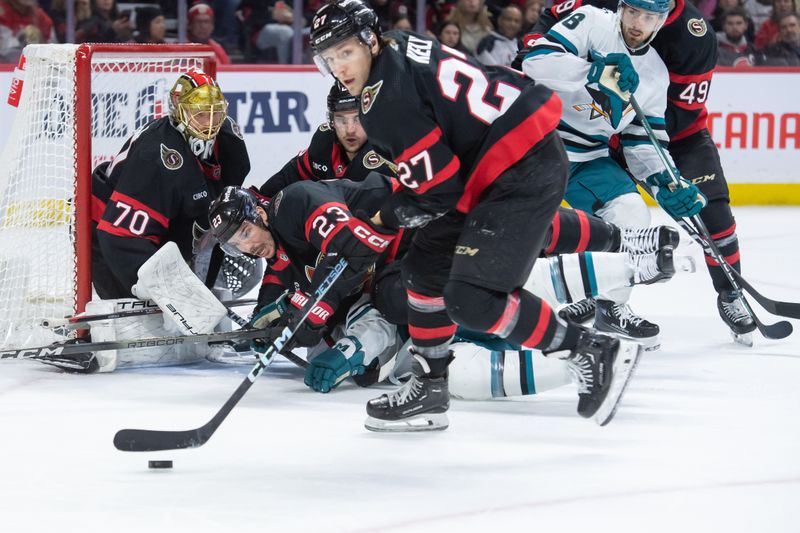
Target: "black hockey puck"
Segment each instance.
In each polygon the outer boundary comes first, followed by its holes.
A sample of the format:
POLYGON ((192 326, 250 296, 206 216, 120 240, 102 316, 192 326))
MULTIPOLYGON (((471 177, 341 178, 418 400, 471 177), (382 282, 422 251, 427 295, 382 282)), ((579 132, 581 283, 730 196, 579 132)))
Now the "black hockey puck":
POLYGON ((173 468, 173 462, 170 460, 151 460, 147 462, 150 469, 169 469, 173 468))

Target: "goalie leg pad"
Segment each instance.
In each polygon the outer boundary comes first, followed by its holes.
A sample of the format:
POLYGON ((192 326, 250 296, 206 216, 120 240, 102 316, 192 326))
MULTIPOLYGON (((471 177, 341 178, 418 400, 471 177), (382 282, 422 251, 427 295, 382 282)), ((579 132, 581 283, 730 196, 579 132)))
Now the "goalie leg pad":
POLYGON ((167 242, 138 270, 138 282, 132 289, 136 297, 152 299, 162 310, 165 317, 169 317, 175 324, 180 332, 186 335, 211 333, 222 318, 226 316, 227 310, 196 276, 183 259, 175 242, 167 242))

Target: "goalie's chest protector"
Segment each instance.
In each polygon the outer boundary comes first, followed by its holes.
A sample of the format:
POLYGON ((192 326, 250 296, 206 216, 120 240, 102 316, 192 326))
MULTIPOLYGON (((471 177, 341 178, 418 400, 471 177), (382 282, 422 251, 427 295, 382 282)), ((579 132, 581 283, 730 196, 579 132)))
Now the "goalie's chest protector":
MULTIPOLYGON (((584 7, 554 26, 548 33, 573 53, 577 52, 583 59, 590 60, 589 51, 594 50, 604 55, 612 53, 620 53, 628 55, 639 77, 639 85, 635 93, 636 101, 643 103, 661 97, 666 108, 666 79, 663 75, 665 68, 658 54, 649 46, 635 52, 628 51, 618 26, 619 22, 616 14, 608 10, 591 7, 584 7)), ((617 128, 614 129, 584 85, 573 91, 557 91, 563 103, 562 123, 566 123, 567 127, 593 137, 607 141, 609 137, 625 129, 633 120, 635 116, 632 106, 628 106, 617 128)), ((563 72, 563 77, 567 79, 574 78, 574 63, 554 60, 547 63, 552 69, 552 78, 559 78, 559 71, 563 72)), ((570 153, 571 161, 574 154, 570 153)))

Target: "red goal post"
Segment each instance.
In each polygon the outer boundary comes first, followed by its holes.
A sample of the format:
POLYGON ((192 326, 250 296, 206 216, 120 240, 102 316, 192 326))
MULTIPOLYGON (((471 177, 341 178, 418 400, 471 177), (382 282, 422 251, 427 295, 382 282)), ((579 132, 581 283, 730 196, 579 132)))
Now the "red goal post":
POLYGON ((216 64, 213 49, 203 45, 91 44, 68 45, 30 45, 24 49, 24 71, 15 73, 22 83, 15 82, 12 86, 20 100, 0 166, 0 347, 25 347, 55 340, 50 333, 36 326, 41 320, 80 312, 91 298, 91 224, 92 218, 91 171, 100 162, 111 159, 138 128, 168 112, 168 91, 180 73, 192 68, 199 68, 216 77, 216 64))

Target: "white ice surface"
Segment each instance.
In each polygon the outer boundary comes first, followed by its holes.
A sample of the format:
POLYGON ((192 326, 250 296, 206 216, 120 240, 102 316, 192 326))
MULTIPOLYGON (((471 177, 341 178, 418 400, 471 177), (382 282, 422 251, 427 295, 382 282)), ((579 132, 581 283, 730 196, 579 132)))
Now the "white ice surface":
MULTIPOLYGON (((0 362, 0 532, 86 532, 407 531, 678 532, 799 532, 797 509, 800 496, 800 332, 783 341, 769 341, 758 335, 753 349, 733 345, 716 312, 715 298, 697 246, 690 247, 702 270, 661 285, 636 289, 633 308, 662 327, 663 349, 645 356, 614 422, 603 429, 575 415, 576 397, 572 385, 519 402, 451 403, 450 430, 428 434, 377 435, 363 429, 364 403, 378 392, 348 385, 326 396, 306 391, 299 369, 281 361, 266 371, 208 444, 198 449, 155 453, 123 453, 112 447, 112 437, 119 428, 188 429, 205 423, 236 388, 249 368, 207 364, 191 367, 120 372, 108 375, 67 375, 33 362, 0 362), (172 471, 148 471, 148 459, 173 459, 172 471)), ((740 208, 736 210, 746 278, 769 297, 799 302, 800 208, 740 208)), ((763 321, 777 320, 761 311, 763 321)))

